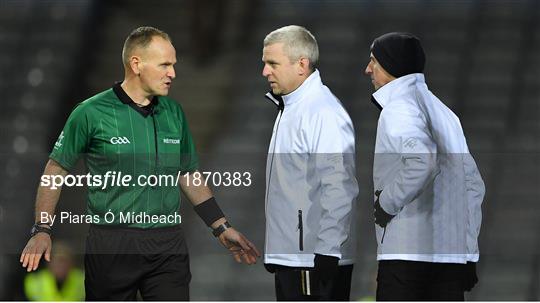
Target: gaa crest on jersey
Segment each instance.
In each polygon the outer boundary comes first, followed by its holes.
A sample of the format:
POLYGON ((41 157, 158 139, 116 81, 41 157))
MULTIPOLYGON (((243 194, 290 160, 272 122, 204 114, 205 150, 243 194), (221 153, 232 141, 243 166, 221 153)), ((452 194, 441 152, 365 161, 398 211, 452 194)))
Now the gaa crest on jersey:
POLYGON ((124 137, 113 137, 110 139, 110 143, 114 145, 119 144, 129 144, 131 143, 129 139, 127 137, 123 136, 124 137))

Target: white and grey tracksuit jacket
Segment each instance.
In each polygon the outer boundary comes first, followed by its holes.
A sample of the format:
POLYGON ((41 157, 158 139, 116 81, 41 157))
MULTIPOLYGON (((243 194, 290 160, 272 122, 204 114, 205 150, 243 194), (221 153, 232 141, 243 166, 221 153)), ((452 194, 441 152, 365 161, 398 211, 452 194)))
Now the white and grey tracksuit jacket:
POLYGON ((378 260, 407 260, 448 263, 464 263, 468 261, 477 262, 479 257, 478 238, 481 222, 481 205, 485 192, 485 187, 475 162, 468 149, 465 137, 458 117, 435 96, 428 90, 423 74, 417 73, 401 77, 385 85, 373 94, 373 101, 382 108, 378 123, 375 149, 374 172, 374 190, 382 190, 379 201, 382 208, 388 213, 396 216, 390 221, 385 230, 376 224, 376 229, 378 244, 378 260))
POLYGON ((295 267, 314 267, 314 253, 339 257, 339 265, 345 265, 354 263, 356 245, 355 232, 351 222, 355 212, 358 187, 355 176, 355 143, 353 123, 340 102, 322 82, 317 69, 294 91, 278 100, 269 93, 266 97, 281 107, 275 122, 267 159, 266 180, 266 235, 264 263, 295 267))

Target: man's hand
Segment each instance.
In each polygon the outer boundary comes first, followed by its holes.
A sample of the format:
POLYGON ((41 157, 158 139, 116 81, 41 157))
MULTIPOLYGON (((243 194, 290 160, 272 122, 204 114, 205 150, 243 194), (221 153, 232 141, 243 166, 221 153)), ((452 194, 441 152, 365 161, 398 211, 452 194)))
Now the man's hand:
POLYGON ((338 265, 339 259, 338 257, 316 254, 315 253, 314 264, 314 270, 319 273, 320 280, 333 280, 336 275, 338 271, 338 265))
POLYGON ((377 198, 374 205, 374 211, 375 223, 383 228, 385 228, 389 222, 393 219, 394 215, 387 214, 381 206, 379 201, 379 197, 382 191, 378 189, 375 193, 375 194, 377 198))
POLYGON ((474 286, 478 283, 478 277, 476 271, 476 262, 467 262, 464 269, 465 273, 464 276, 464 280, 463 284, 464 288, 465 291, 470 292, 474 286))
POLYGON ((47 233, 42 232, 38 233, 29 240, 21 255, 20 260, 23 267, 27 268, 27 272, 33 271, 37 269, 40 261, 43 255, 46 261, 50 262, 50 257, 52 246, 52 242, 50 237, 47 233))
POLYGON ((255 264, 257 259, 261 255, 257 248, 246 238, 239 232, 232 228, 228 228, 219 236, 219 240, 225 248, 226 247, 232 253, 234 258, 238 263, 255 264))
MULTIPOLYGON (((50 262, 50 256, 52 245, 50 235, 44 232, 40 232, 31 237, 26 246, 23 250, 20 259, 23 267, 27 268, 28 273, 29 272, 37 269, 42 256, 45 254, 45 260, 50 262)), ((42 186, 41 183, 38 187, 35 208, 35 222, 41 222, 41 214, 45 212, 50 216, 54 214, 56 205, 59 199, 61 191, 61 187, 54 189, 48 186, 42 186)), ((50 158, 44 169, 43 175, 54 176, 66 176, 68 172, 60 164, 50 158)), ((47 227, 39 225, 44 228, 50 228, 50 225, 47 227)))
POLYGON ((314 269, 317 274, 318 278, 318 284, 316 292, 318 292, 319 299, 325 301, 331 301, 332 288, 335 284, 334 280, 338 273, 338 266, 339 258, 337 257, 330 256, 318 254, 315 254, 314 263, 314 269))

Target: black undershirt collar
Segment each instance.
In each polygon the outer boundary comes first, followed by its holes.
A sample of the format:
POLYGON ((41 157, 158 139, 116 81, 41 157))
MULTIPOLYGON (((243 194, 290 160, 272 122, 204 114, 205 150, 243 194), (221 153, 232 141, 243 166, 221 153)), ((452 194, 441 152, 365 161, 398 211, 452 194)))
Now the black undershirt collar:
POLYGON ((113 87, 113 91, 121 102, 128 105, 134 109, 145 118, 154 112, 154 107, 158 105, 159 101, 158 97, 154 96, 151 101, 151 103, 143 107, 139 107, 126 93, 121 86, 121 82, 116 82, 113 87))
POLYGON ((283 99, 281 95, 277 95, 275 94, 270 90, 265 96, 266 98, 276 105, 279 111, 283 111, 284 109, 284 103, 283 99))
POLYGON ((383 108, 377 100, 372 96, 371 99, 372 103, 381 111, 383 110, 383 108))

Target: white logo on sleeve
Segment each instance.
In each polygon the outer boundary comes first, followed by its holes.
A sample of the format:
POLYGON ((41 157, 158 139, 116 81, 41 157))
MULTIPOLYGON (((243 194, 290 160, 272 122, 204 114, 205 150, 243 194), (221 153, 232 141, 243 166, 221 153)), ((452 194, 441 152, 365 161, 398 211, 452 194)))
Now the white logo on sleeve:
POLYGON ((124 136, 125 137, 113 137, 110 139, 110 143, 113 144, 129 144, 131 143, 128 138, 124 136))
POLYGON ((61 134, 60 134, 58 139, 54 145, 54 148, 60 148, 62 145, 62 141, 64 137, 63 131, 62 130, 61 134))

